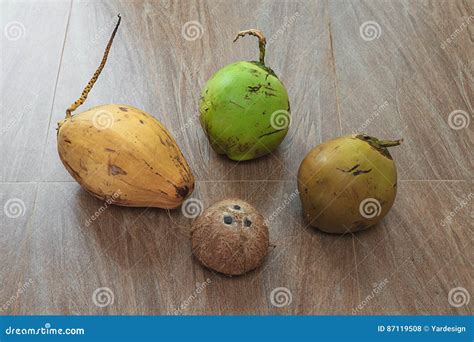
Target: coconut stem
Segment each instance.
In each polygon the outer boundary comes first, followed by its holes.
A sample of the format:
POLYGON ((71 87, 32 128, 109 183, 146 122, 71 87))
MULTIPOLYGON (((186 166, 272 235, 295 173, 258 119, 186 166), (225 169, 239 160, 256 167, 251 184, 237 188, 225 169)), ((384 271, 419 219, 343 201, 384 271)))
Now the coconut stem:
POLYGON ((397 140, 379 140, 377 143, 382 147, 391 147, 400 145, 403 140, 404 139, 401 139, 397 140))
POLYGON ((238 37, 243 37, 246 35, 251 35, 257 37, 259 41, 259 49, 260 51, 259 60, 262 65, 265 65, 264 61, 265 57, 265 55, 266 39, 261 31, 256 29, 250 29, 248 30, 240 31, 234 40, 234 42, 238 40, 240 38, 238 37))
POLYGON ((106 63, 109 52, 116 33, 120 24, 121 20, 120 14, 118 14, 118 21, 110 37, 107 45, 104 52, 102 60, 99 66, 90 80, 84 89, 79 99, 74 102, 66 111, 66 118, 71 118, 71 113, 84 103, 88 95, 103 69, 106 63))

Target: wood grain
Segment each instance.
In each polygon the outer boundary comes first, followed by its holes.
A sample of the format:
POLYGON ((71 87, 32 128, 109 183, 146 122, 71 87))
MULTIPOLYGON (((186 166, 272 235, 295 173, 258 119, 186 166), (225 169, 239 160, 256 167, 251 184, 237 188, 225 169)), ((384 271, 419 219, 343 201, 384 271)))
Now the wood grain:
POLYGON ((2 171, 0 176, 3 181, 41 181, 40 168, 45 141, 49 128, 49 122, 66 30, 70 6, 69 1, 55 2, 18 2, 2 1, 1 22, 2 31, 1 40, 1 67, 0 78, 1 86, 0 90, 2 98, 1 105, 1 139, 0 152, 2 156, 2 171))
POLYGON ((26 278, 25 272, 26 262, 28 260, 30 251, 27 249, 26 245, 31 227, 31 222, 34 212, 35 199, 37 187, 35 183, 13 184, 1 183, 0 188, 2 210, 0 214, 1 225, 0 226, 0 248, 2 260, 2 266, 0 269, 0 314, 5 314, 13 311, 13 307, 21 300, 21 295, 20 290, 31 287, 30 278, 26 278), (26 261, 18 262, 23 259, 26 261))
POLYGON ((2 37, 2 122, 1 231, 0 307, 5 314, 229 314, 473 314, 472 303, 459 307, 451 306, 447 297, 452 288, 463 287, 474 296, 473 235, 472 123, 459 131, 450 127, 448 117, 453 110, 463 110, 473 119, 473 25, 466 25, 448 44, 447 40, 474 12, 473 4, 465 1, 223 1, 123 1, 45 1, 34 5, 13 1, 2 2, 2 28, 15 20, 26 26, 25 36, 13 42, 2 37), (108 206, 83 191, 62 167, 56 149, 56 122, 64 117, 66 108, 77 98, 97 66, 118 12, 124 18, 105 68, 82 109, 105 103, 121 103, 136 106, 155 116, 170 129, 189 162, 197 180, 193 196, 206 206, 230 196, 250 201, 270 222, 271 248, 262 267, 242 277, 226 277, 206 269, 192 256, 189 235, 191 221, 178 210, 108 206), (391 149, 399 171, 399 192, 393 209, 376 228, 353 235, 329 235, 307 227, 296 192, 296 174, 300 161, 313 146, 327 139, 359 130, 384 138, 405 138, 402 146, 391 149), (236 163, 214 154, 197 120, 199 91, 212 74, 231 61, 257 59, 257 41, 247 38, 231 43, 238 30, 258 27, 268 36, 267 61, 289 90, 293 121, 288 135, 276 153, 251 162, 236 163), (104 307, 94 304, 93 293, 104 286, 112 290, 114 302, 104 307), (381 27, 378 39, 364 40, 359 29, 366 21, 374 21, 381 27), (183 38, 182 27, 189 21, 199 21, 202 36, 194 41, 183 38), (7 216, 7 203, 20 199, 25 209, 19 218, 7 216), (280 288, 286 288, 288 305, 279 306, 271 297, 280 288))
POLYGON ((444 49, 440 47, 462 23, 467 21, 473 10, 472 3, 461 2, 456 6, 453 2, 437 1, 417 2, 406 1, 374 2, 366 1, 345 9, 344 2, 331 2, 332 31, 337 77, 340 82, 338 98, 344 133, 364 129, 367 133, 386 138, 404 138, 404 149, 393 149, 399 167, 401 179, 466 179, 471 176, 474 163, 473 155, 467 151, 473 143, 472 126, 461 130, 454 130, 449 125, 448 115, 455 110, 464 110, 469 117, 473 114, 473 81, 467 70, 461 71, 459 65, 468 65, 472 58, 473 42, 468 23, 465 32, 458 33, 455 43, 444 49), (368 41, 362 40, 359 28, 367 21, 375 21, 379 26, 379 38, 368 41))
POLYGON ((467 289, 470 294, 473 290, 474 276, 473 262, 474 254, 472 247, 473 239, 472 211, 473 183, 464 181, 446 182, 409 182, 401 182, 397 204, 389 216, 378 228, 355 235, 355 254, 361 301, 372 292, 374 283, 379 283, 387 279, 387 283, 379 294, 367 306, 365 314, 404 314, 408 312, 415 314, 472 314, 472 308, 468 306, 456 308, 448 304, 447 295, 451 289, 461 286, 467 289), (450 212, 457 212, 450 221, 450 212), (459 204, 468 198, 466 206, 459 204))

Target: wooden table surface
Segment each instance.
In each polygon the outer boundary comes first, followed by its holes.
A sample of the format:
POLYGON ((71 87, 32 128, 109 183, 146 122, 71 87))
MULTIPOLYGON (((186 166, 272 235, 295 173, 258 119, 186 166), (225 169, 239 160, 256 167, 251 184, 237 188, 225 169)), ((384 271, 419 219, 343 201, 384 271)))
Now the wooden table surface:
POLYGON ((171 1, 1 1, 1 93, 2 143, 1 148, 0 309, 2 314, 459 314, 472 314, 474 305, 473 190, 474 42, 474 2, 466 0, 339 1, 171 1), (99 104, 118 103, 136 106, 158 118, 172 132, 195 174, 197 188, 191 196, 207 206, 226 197, 239 197, 254 204, 266 217, 283 207, 270 226, 271 251, 262 267, 244 276, 228 278, 205 269, 192 255, 189 237, 190 221, 177 210, 109 206, 89 227, 85 223, 104 203, 90 196, 75 183, 59 161, 56 145, 56 122, 64 117, 65 109, 76 99, 98 65, 118 12, 124 17, 107 64, 82 110, 99 104), (296 173, 303 156, 319 142, 357 130, 382 138, 404 138, 402 146, 391 149, 400 176, 398 194, 392 210, 377 227, 354 235, 327 235, 305 225, 299 198, 283 202, 296 191, 296 173), (289 91, 293 120, 288 135, 276 153, 250 162, 236 163, 214 154, 197 120, 200 89, 216 70, 236 60, 256 60, 258 53, 255 37, 231 43, 238 30, 258 27, 268 36, 267 62, 281 78, 289 91), (105 303, 93 301, 102 290, 105 303), (193 29, 184 34, 183 27, 191 25, 193 29))

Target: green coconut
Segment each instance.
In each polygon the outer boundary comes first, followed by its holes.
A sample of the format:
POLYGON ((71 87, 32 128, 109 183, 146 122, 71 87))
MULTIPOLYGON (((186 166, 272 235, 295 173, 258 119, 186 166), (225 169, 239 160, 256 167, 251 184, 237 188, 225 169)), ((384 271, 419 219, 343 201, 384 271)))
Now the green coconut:
POLYGON ((232 160, 239 161, 254 159, 272 152, 280 145, 287 133, 291 121, 288 95, 284 86, 272 69, 264 64, 266 39, 259 30, 246 30, 239 33, 234 41, 248 34, 259 38, 260 57, 259 61, 241 61, 225 66, 212 76, 203 88, 200 100, 200 121, 213 149, 220 154, 224 154, 232 160))

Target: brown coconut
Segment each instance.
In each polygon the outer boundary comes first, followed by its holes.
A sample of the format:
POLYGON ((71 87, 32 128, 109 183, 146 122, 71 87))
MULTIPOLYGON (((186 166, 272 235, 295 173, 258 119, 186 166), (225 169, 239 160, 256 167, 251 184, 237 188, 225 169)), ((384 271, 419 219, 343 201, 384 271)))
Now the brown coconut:
POLYGON ((208 268, 227 275, 240 275, 250 271, 261 265, 268 251, 269 243, 269 235, 268 228, 263 217, 253 206, 239 199, 227 199, 216 203, 207 209, 193 222, 191 232, 192 250, 197 259, 208 268))

